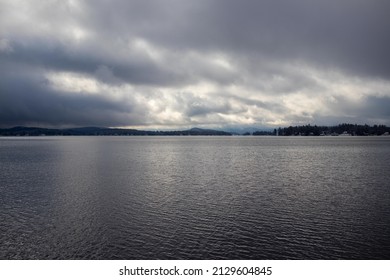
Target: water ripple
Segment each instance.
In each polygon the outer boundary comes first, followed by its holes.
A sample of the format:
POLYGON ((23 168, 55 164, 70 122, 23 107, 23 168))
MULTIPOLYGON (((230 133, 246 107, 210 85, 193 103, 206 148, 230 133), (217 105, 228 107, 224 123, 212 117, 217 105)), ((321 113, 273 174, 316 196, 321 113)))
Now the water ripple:
POLYGON ((0 141, 0 227, 2 231, 0 238, 0 259, 386 259, 390 258, 390 194, 389 175, 390 141, 383 138, 356 138, 220 137, 66 137, 51 137, 32 141, 28 138, 0 141))

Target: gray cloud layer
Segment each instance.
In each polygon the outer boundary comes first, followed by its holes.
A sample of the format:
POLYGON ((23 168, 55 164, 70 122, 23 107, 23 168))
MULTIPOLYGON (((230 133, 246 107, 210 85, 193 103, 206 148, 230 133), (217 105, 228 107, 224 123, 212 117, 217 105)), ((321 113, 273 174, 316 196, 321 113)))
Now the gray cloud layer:
POLYGON ((384 0, 337 0, 317 1, 301 0, 257 1, 209 0, 187 1, 178 0, 148 1, 21 1, 1 0, 0 6, 0 126, 25 125, 60 126, 79 126, 90 125, 156 127, 189 127, 195 125, 221 127, 234 125, 269 126, 309 123, 332 124, 345 121, 390 124, 390 35, 389 2, 384 0))

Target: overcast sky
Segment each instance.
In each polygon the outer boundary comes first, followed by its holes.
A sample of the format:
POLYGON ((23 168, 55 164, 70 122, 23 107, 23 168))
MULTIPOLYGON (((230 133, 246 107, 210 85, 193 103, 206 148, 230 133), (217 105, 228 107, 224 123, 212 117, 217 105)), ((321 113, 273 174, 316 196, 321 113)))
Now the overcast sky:
POLYGON ((0 127, 21 125, 50 127, 79 126, 100 126, 173 129, 195 127, 221 128, 232 127, 273 127, 304 124, 331 125, 344 122, 364 124, 390 124, 390 1, 386 0, 157 0, 122 1, 29 0, 0 0, 0 127))

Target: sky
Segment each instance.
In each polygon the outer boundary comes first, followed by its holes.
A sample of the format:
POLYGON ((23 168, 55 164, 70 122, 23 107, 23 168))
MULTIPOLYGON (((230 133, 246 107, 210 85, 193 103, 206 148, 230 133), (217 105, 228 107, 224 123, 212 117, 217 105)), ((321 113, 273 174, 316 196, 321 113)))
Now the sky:
POLYGON ((390 125, 390 1, 386 0, 125 0, 79 0, 27 0, 0 0, 0 127, 25 126, 62 127, 95 126, 170 129, 197 127, 211 128, 252 127, 270 128, 293 125, 333 125, 341 123, 376 124, 390 125))

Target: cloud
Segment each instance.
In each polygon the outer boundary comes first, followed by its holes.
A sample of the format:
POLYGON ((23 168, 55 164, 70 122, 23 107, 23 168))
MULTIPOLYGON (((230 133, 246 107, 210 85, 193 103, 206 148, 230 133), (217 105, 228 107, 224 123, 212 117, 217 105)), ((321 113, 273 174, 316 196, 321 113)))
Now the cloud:
POLYGON ((6 53, 10 53, 13 52, 13 48, 10 45, 10 44, 9 40, 5 39, 0 39, 0 52, 6 53))
POLYGON ((390 37, 389 33, 390 21, 387 14, 390 4, 383 0, 361 1, 334 0, 322 1, 295 0, 261 1, 206 0, 192 1, 173 0, 161 1, 14 1, 2 0, 0 4, 0 126, 36 124, 43 126, 77 126, 92 125, 176 128, 197 125, 220 127, 235 125, 272 126, 307 123, 332 124, 345 121, 390 124, 389 111, 385 105, 390 97, 390 37))
POLYGON ((125 101, 123 98, 113 99, 112 94, 106 97, 105 93, 96 92, 97 87, 93 84, 92 89, 93 94, 91 96, 91 81, 80 79, 77 85, 71 76, 64 76, 57 77, 58 81, 43 78, 41 73, 31 73, 27 70, 26 73, 22 72, 7 74, 2 73, 2 78, 0 102, 0 119, 3 126, 12 126, 21 124, 26 125, 66 126, 92 125, 97 126, 132 125, 142 123, 145 117, 141 107, 137 107, 136 101, 128 97, 125 101))

